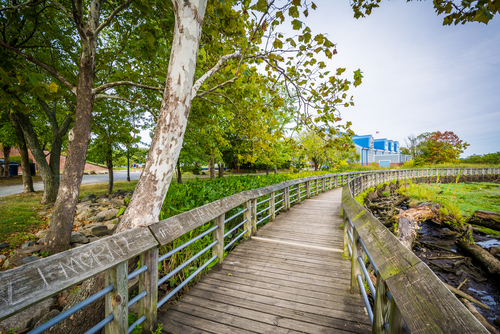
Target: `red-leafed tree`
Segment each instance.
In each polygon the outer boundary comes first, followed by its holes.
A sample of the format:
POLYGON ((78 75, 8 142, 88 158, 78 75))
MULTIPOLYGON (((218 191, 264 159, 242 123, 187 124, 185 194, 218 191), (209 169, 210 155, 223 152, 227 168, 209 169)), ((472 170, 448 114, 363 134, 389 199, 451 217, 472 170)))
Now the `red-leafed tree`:
POLYGON ((423 150, 423 159, 428 163, 453 163, 458 162, 459 157, 464 151, 470 145, 459 138, 454 132, 450 131, 441 132, 437 131, 428 136, 425 141, 425 146, 423 150))

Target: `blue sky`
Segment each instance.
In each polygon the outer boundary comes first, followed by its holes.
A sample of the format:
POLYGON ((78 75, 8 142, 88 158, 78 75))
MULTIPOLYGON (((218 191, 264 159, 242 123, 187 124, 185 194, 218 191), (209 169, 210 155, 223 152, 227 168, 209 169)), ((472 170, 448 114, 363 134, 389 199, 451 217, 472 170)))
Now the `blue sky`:
POLYGON ((354 95, 355 107, 341 108, 342 119, 353 123, 352 128, 357 134, 374 134, 380 132, 376 137, 398 140, 404 147, 404 139, 410 134, 437 131, 453 131, 470 146, 463 156, 500 151, 500 17, 496 17, 487 25, 477 23, 455 26, 442 26, 442 17, 435 14, 431 1, 415 1, 407 3, 402 1, 385 1, 366 18, 355 20, 348 1, 317 0, 318 9, 311 12, 305 23, 311 27, 313 33, 328 33, 330 41, 337 44, 338 53, 329 64, 333 70, 337 67, 346 67, 350 76, 358 67, 362 70, 364 77, 362 85, 349 91, 354 95))

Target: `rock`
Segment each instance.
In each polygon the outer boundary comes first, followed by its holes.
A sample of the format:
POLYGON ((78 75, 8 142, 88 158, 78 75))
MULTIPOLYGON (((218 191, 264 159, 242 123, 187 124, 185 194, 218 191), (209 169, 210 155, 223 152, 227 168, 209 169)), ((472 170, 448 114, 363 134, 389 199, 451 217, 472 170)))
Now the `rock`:
POLYGON ((21 247, 23 249, 30 247, 34 245, 35 245, 36 242, 31 240, 29 241, 28 241, 22 244, 21 247))
POLYGON ((491 247, 490 249, 490 253, 495 256, 498 257, 500 257, 500 247, 491 247))
POLYGON ((4 255, 0 255, 0 261, 2 261, 6 259, 7 257, 4 255))
POLYGON ((116 215, 118 212, 118 210, 116 209, 108 209, 110 210, 103 211, 97 214, 98 217, 104 217, 104 219, 105 221, 110 220, 116 217, 116 215))
POLYGON ((123 199, 121 199, 115 198, 111 200, 112 203, 118 206, 122 206, 126 204, 125 203, 123 199))
POLYGON ((46 235, 45 235, 37 241, 37 245, 42 245, 44 244, 46 239, 46 235))
POLYGON ((78 243, 74 243, 73 246, 73 248, 79 247, 85 245, 85 244, 78 243))
POLYGON ((46 211, 41 211, 37 213, 37 216, 42 217, 48 214, 47 213, 46 211))
POLYGON ((0 249, 9 248, 10 246, 10 244, 6 243, 0 243, 0 249))
POLYGON ((38 231, 35 235, 38 239, 39 238, 43 237, 48 234, 48 230, 42 230, 38 231))
POLYGON ((118 224, 120 219, 118 216, 117 218, 115 218, 106 222, 106 224, 118 224))
POLYGON ((92 243, 93 242, 102 239, 99 237, 90 237, 88 238, 90 243, 92 243))
POLYGON ((105 217, 103 216, 95 216, 88 218, 88 221, 93 222, 101 222, 105 220, 105 217))
POLYGON ((99 237, 104 236, 108 234, 108 229, 106 226, 102 225, 98 226, 96 226, 91 229, 92 235, 99 237))
POLYGON ((70 243, 75 244, 73 243, 85 244, 89 242, 88 238, 79 234, 75 233, 72 233, 70 243))
POLYGON ((26 257, 27 257, 27 254, 25 254, 15 253, 15 254, 6 260, 3 265, 3 268, 7 268, 13 265, 17 262, 21 260, 26 257))
POLYGON ((41 259, 40 257, 36 256, 28 256, 16 262, 15 264, 19 266, 25 264, 36 261, 41 259))
POLYGON ((81 213, 75 218, 78 220, 84 220, 88 219, 93 216, 93 213, 89 211, 86 211, 81 213))
POLYGON ((97 198, 98 197, 94 194, 89 194, 91 195, 88 195, 83 198, 82 197, 81 203, 88 202, 86 201, 94 202, 97 198))
POLYGON ((79 222, 78 220, 74 222, 74 226, 78 228, 79 227, 85 226, 84 225, 84 223, 80 221, 79 222))
POLYGON ((0 322, 0 332, 6 332, 10 329, 18 328, 18 332, 23 329, 28 328, 30 323, 35 323, 45 314, 49 313, 54 301, 52 298, 50 298, 32 306, 27 309, 8 318, 0 322))
POLYGON ((44 323, 60 314, 60 311, 57 309, 53 309, 48 313, 40 318, 33 327, 34 328, 38 327, 44 323))
POLYGON ((89 207, 93 202, 89 200, 87 201, 83 201, 77 204, 76 208, 79 209, 87 207, 89 207))
POLYGON ((113 234, 116 229, 118 225, 113 223, 108 223, 104 225, 108 228, 108 234, 113 234))
POLYGON ((108 205, 112 204, 110 200, 106 198, 99 198, 98 200, 97 198, 97 203, 100 203, 102 205, 108 205))
POLYGON ((26 254, 26 255, 31 253, 38 252, 42 249, 42 246, 40 245, 36 245, 32 246, 15 250, 14 253, 15 254, 26 254))

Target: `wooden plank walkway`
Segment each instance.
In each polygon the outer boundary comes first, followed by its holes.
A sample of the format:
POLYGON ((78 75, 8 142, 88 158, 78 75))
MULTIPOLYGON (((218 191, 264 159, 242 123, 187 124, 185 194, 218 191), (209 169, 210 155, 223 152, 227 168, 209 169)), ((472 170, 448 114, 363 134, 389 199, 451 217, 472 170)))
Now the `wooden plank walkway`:
POLYGON ((341 188, 318 195, 293 207, 289 212, 277 216, 276 220, 260 228, 252 239, 241 243, 225 258, 221 271, 212 271, 197 284, 163 315, 159 315, 158 322, 163 324, 164 333, 357 333, 371 333, 371 328, 362 297, 349 294, 350 272, 350 261, 342 258, 342 234, 340 212, 341 188))

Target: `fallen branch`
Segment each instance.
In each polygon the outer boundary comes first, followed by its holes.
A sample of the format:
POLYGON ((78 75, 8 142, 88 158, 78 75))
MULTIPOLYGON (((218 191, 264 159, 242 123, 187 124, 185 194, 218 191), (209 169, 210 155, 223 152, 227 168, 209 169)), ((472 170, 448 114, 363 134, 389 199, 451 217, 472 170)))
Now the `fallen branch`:
POLYGON ((469 295, 459 290, 454 287, 447 284, 443 282, 448 289, 455 294, 461 297, 466 299, 471 302, 483 308, 488 309, 490 308, 486 305, 478 301, 469 295))
POLYGON ((464 305, 476 318, 491 334, 499 334, 497 330, 490 324, 487 321, 469 301, 463 298, 460 298, 460 300, 464 305))

